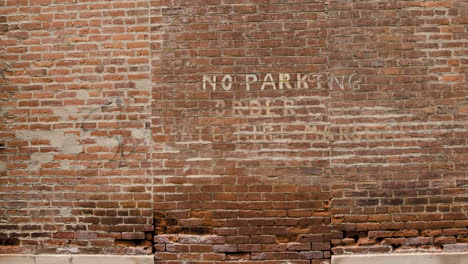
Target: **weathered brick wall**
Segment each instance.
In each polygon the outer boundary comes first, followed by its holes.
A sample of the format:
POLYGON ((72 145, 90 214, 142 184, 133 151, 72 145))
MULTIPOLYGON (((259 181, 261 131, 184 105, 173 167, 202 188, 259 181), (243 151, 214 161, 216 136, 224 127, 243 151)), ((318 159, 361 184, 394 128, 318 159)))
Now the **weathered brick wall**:
POLYGON ((156 1, 152 15, 158 14, 158 30, 153 37, 161 43, 154 48, 157 55, 153 57, 154 104, 153 113, 153 138, 156 148, 153 156, 163 165, 154 172, 155 185, 154 196, 157 259, 162 260, 227 261, 250 260, 257 263, 269 260, 298 260, 294 263, 308 263, 312 260, 329 258, 331 233, 329 211, 330 187, 330 144, 324 131, 330 125, 327 110, 329 91, 305 80, 298 88, 295 78, 307 78, 309 73, 324 75, 327 67, 325 2, 321 1, 288 2, 280 1, 261 2, 229 1, 182 1, 172 1, 165 6, 156 1), (291 81, 278 83, 280 73, 285 73, 281 79, 291 81))
POLYGON ((453 245, 457 243, 466 243, 467 211, 467 122, 466 102, 468 89, 467 80, 467 3, 462 1, 332 1, 328 7, 330 61, 330 73, 355 74, 361 82, 358 89, 332 90, 330 109, 332 131, 341 135, 331 144, 332 204, 332 221, 334 230, 343 230, 343 240, 332 240, 334 254, 357 253, 458 250, 468 250, 467 245, 453 245))
POLYGON ((149 66, 149 2, 143 1, 6 0, 0 1, 3 23, 1 40, 3 84, 2 88, 1 165, 1 187, 2 198, 0 204, 2 253, 14 252, 55 253, 151 253, 151 238, 146 239, 144 232, 153 233, 152 221, 150 145, 151 88, 149 66), (128 238, 141 247, 128 248, 128 238), (19 243, 20 247, 9 247, 19 243))
POLYGON ((246 0, 137 0, 133 1, 51 0, 0 0, 0 44, 1 117, 0 145, 0 253, 53 253, 154 254, 158 263, 322 263, 335 254, 423 251, 467 251, 467 82, 468 7, 465 1, 341 0, 246 0))

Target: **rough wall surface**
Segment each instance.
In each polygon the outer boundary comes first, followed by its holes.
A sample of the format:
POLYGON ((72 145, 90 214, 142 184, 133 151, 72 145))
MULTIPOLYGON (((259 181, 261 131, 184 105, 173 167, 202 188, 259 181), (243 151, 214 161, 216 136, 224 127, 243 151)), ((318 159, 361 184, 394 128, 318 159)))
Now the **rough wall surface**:
POLYGON ((358 89, 331 94, 330 110, 333 126, 340 136, 332 145, 332 220, 334 229, 343 231, 343 240, 332 240, 333 252, 337 254, 360 252, 402 252, 418 250, 467 250, 467 245, 453 245, 459 242, 466 243, 467 211, 467 90, 467 48, 468 42, 467 27, 468 7, 465 1, 329 1, 329 27, 330 71, 358 75, 361 82, 358 89))
POLYGON ((464 1, 344 0, 202 0, 194 1, 172 0, 99 1, 83 0, 0 0, 1 147, 0 154, 0 253, 154 254, 157 263, 323 263, 333 254, 439 251, 468 251, 467 230, 467 91, 468 4, 464 1))
POLYGON ((3 75, 2 100, 2 180, 2 240, 7 245, 0 250, 4 251, 46 253, 151 253, 151 238, 147 242, 144 232, 153 233, 152 221, 150 145, 151 88, 149 66, 149 10, 147 1, 83 1, 65 0, 11 1, 0 1, 3 21, 2 50, 3 75), (127 238, 138 239, 136 243, 146 245, 147 250, 128 248, 127 238))

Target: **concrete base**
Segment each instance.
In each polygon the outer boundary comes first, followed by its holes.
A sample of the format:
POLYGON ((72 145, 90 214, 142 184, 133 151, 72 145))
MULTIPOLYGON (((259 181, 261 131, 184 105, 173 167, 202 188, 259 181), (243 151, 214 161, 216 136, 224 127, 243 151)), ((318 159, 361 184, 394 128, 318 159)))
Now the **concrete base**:
POLYGON ((461 252, 459 253, 422 253, 380 254, 358 255, 344 255, 332 256, 332 264, 468 264, 468 252, 461 252))
POLYGON ((118 255, 0 255, 0 264, 154 264, 154 256, 140 256, 118 255))

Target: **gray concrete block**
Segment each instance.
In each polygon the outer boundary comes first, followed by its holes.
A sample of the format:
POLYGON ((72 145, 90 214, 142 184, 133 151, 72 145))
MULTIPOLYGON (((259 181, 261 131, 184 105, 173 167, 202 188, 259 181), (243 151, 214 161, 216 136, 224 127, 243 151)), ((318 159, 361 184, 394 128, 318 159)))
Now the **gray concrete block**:
POLYGON ((387 254, 379 254, 357 255, 346 255, 332 256, 332 264, 396 264, 394 263, 403 264, 464 264, 468 263, 468 252, 464 252, 458 253, 427 253, 387 254))
POLYGON ((26 264, 35 264, 35 257, 32 255, 0 255, 0 264, 19 264, 17 263, 26 264))
POLYGON ((0 264, 154 264, 154 256, 140 256, 118 255, 0 255, 0 264))

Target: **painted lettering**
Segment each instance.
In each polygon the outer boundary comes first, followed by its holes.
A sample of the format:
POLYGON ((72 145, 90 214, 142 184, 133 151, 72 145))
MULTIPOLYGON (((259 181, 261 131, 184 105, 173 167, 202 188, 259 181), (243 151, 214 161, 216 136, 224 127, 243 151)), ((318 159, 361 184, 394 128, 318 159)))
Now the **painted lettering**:
POLYGON ((250 89, 250 85, 253 83, 258 81, 258 77, 254 74, 247 74, 246 77, 246 90, 249 91, 250 89))
POLYGON ((270 86, 272 86, 273 89, 276 90, 276 85, 272 76, 272 74, 266 74, 263 81, 261 88, 261 90, 264 90, 267 85, 270 86))
POLYGON ((203 75, 203 90, 206 90, 208 84, 212 84, 211 85, 213 91, 216 90, 216 76, 212 75, 214 76, 207 75, 203 75))
POLYGON ((231 90, 233 83, 233 77, 230 75, 225 75, 222 80, 222 88, 226 91, 227 91, 231 90))
POLYGON ((309 89, 308 83, 307 82, 308 74, 303 74, 302 77, 300 73, 298 73, 296 77, 297 77, 296 84, 296 89, 309 89))
POLYGON ((284 89, 284 86, 286 86, 286 89, 292 89, 292 87, 290 83, 289 84, 290 76, 289 74, 282 73, 280 74, 279 75, 279 89, 284 89))

